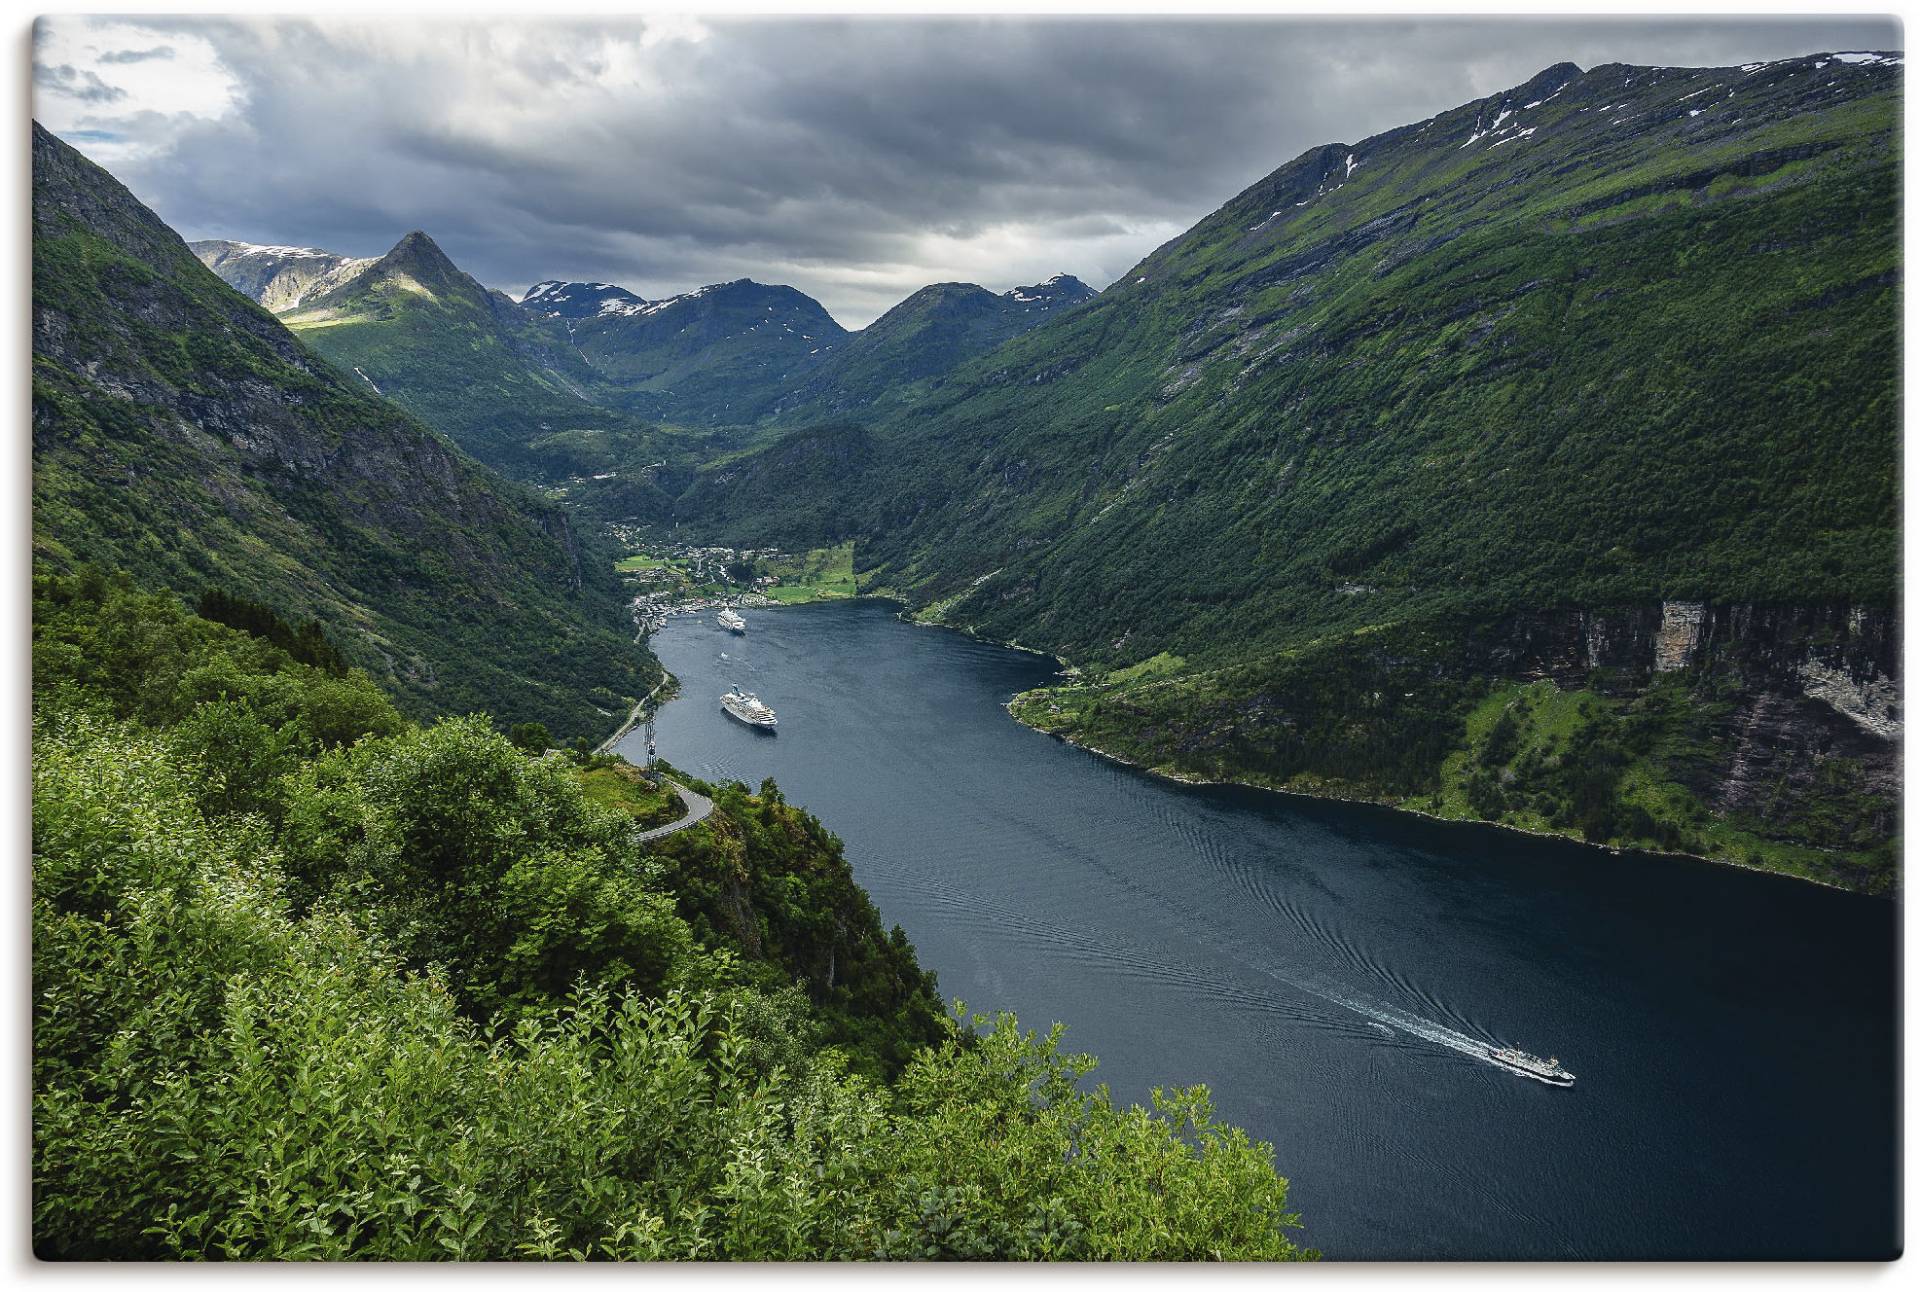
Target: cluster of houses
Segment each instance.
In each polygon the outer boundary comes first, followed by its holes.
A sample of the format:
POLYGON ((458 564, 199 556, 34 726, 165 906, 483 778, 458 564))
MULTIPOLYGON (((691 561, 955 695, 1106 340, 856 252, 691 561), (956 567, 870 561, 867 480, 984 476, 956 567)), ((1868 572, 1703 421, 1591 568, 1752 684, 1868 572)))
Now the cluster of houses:
POLYGON ((766 606, 778 604, 760 592, 781 582, 776 575, 755 575, 743 594, 714 596, 695 594, 692 589, 706 584, 726 588, 738 586, 728 569, 763 559, 776 559, 785 555, 778 549, 737 549, 713 546, 705 547, 683 546, 673 548, 665 557, 671 564, 631 573, 628 580, 640 587, 631 604, 636 624, 644 634, 658 630, 670 616, 726 606, 766 606))

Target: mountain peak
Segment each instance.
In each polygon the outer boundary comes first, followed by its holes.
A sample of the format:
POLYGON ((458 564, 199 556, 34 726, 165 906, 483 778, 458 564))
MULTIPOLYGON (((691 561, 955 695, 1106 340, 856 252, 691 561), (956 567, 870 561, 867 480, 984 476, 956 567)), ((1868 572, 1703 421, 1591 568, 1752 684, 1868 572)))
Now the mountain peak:
POLYGON ((464 297, 484 301, 487 294, 482 286, 458 267, 424 230, 412 230, 367 270, 362 281, 368 287, 391 284, 431 298, 464 297))
POLYGON ((381 260, 380 266, 425 268, 436 273, 460 272, 451 260, 426 232, 414 230, 404 235, 381 260))
POLYGON ((1097 293, 1076 277, 1066 273, 1057 273, 1042 283, 1016 287, 1003 294, 1004 299, 1027 308, 1059 309, 1080 303, 1094 297, 1097 293))
POLYGON ((554 280, 544 280, 529 288, 519 303, 523 308, 543 317, 576 320, 609 313, 630 312, 649 304, 643 297, 613 283, 554 280))
POLYGON ((1543 97, 1557 92, 1585 73, 1582 68, 1568 60, 1550 66, 1538 73, 1527 82, 1511 91, 1512 95, 1530 99, 1543 97))

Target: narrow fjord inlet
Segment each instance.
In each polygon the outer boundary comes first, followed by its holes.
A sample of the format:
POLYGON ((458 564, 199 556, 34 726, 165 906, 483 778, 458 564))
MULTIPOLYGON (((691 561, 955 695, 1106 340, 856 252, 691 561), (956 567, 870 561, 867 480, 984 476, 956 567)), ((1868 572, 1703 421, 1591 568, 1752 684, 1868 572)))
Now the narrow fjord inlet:
POLYGON ((1276 1143, 1313 1245, 1338 1258, 1856 1256, 1879 1252, 1892 1226, 1897 1157, 1892 1006, 1898 913, 1891 903, 1760 874, 1236 788, 1175 786, 1064 745, 1012 722, 1002 707, 1010 694, 1048 681, 1050 662, 948 632, 908 626, 880 602, 756 612, 743 638, 704 614, 672 619, 654 645, 683 692, 659 714, 661 753, 705 780, 775 778, 791 800, 835 823, 860 881, 908 932, 948 998, 1003 1002, 1030 1022, 1067 1021, 1069 1045, 1102 1056, 1097 1076, 1130 1101, 1173 1074, 1210 1084, 1219 1114, 1276 1143), (728 721, 711 699, 736 683, 767 698, 783 716, 777 742, 728 721), (1560 1091, 1485 1061, 1489 1046, 1555 1054, 1580 1080, 1560 1091), (1734 1181, 1780 1181, 1791 1226, 1734 1181))
POLYGON ((1904 769, 1904 33, 1894 19, 780 19, 645 15, 568 18, 41 18, 32 31, 32 1113, 33 1255, 49 1261, 755 1262, 1099 1262, 1896 1260, 1902 1252, 1904 769))

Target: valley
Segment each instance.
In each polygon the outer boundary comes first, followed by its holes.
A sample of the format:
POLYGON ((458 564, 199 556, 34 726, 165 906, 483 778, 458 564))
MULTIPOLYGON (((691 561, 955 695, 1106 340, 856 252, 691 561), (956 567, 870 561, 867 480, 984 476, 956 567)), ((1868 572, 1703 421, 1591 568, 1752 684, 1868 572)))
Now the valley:
POLYGON ((517 304, 464 276, 420 233, 377 262, 283 247, 241 258, 224 242, 203 250, 263 300, 321 267, 346 282, 283 313, 332 362, 376 381, 457 442, 644 551, 699 547, 850 552, 831 580, 740 590, 787 601, 860 592, 893 597, 918 617, 1062 657, 1078 679, 1017 703, 1015 714, 1065 737, 1172 775, 1358 798, 1628 847, 1676 850, 1882 892, 1893 883, 1895 746, 1817 697, 1830 676, 1847 695, 1894 686, 1894 589, 1897 242, 1891 237, 1897 60, 1865 55, 1714 68, 1552 66, 1522 86, 1354 144, 1327 144, 1282 167, 1097 293, 1067 274, 998 295, 968 284, 934 284, 852 333, 795 290, 741 280, 655 301, 615 284, 544 281, 517 304), (1549 678, 1580 717, 1514 763, 1483 761, 1487 706, 1549 678), (1672 605, 1713 606, 1718 632, 1665 668, 1647 623, 1672 605), (512 390, 437 367, 456 333, 488 336, 512 390), (1776 732, 1767 790, 1718 791, 1760 728, 1776 732), (1565 759, 1601 767, 1577 785, 1565 759))
MULTIPOLYGON (((367 149, 365 180, 289 214, 295 173, 168 175, 142 131, 203 129, 143 108, 138 129, 32 125, 33 1254, 44 1260, 729 1260, 1896 1259, 1900 923, 1903 888, 1903 66, 1899 52, 1814 53, 1714 66, 1560 62, 1427 117, 1242 162, 1216 190, 1126 95, 1057 111, 1098 146, 1021 135, 1017 40, 955 102, 960 82, 804 84, 752 139, 671 124, 675 78, 713 67, 753 23, 654 27, 563 57, 513 23, 396 47, 424 105, 434 59, 486 51, 455 103, 484 136, 428 111, 367 149), (491 176, 477 216, 428 199, 473 167, 491 176), (1200 188, 1109 213, 1137 172, 1200 188), (1790 1222, 1752 1200, 1760 1180, 1793 1182, 1790 1222), (836 142, 880 103, 886 120, 863 154, 836 142), (834 121, 831 156, 801 147, 813 113, 834 121)), ((195 39, 301 67, 333 30, 262 23, 195 39)), ((64 62, 43 65, 43 93, 119 112, 64 62)), ((1181 63, 1173 37, 1102 86, 1181 63)), ((172 63, 172 46, 102 55, 95 68, 172 63)), ((1088 80, 1078 47, 1047 64, 1066 91, 1088 80)))

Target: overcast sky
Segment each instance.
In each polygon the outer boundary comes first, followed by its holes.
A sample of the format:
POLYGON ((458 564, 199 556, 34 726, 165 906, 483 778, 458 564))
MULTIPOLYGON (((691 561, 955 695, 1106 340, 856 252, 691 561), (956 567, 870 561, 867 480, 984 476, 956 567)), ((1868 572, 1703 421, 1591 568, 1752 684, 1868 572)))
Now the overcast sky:
POLYGON ((354 255, 380 254, 412 228, 425 228, 465 270, 517 296, 543 277, 618 282, 651 299, 738 277, 796 285, 854 328, 929 281, 964 280, 1000 290, 1066 271, 1102 288, 1148 252, 1311 145, 1359 139, 1517 84, 1558 60, 1714 66, 1820 51, 1901 48, 1892 20, 1215 20, 769 20, 419 21, 43 18, 35 39, 35 116, 114 173, 184 236, 311 245, 354 255))

